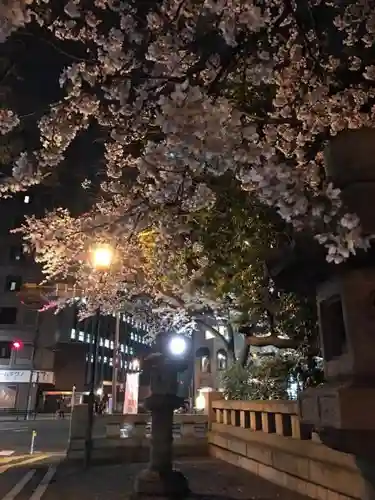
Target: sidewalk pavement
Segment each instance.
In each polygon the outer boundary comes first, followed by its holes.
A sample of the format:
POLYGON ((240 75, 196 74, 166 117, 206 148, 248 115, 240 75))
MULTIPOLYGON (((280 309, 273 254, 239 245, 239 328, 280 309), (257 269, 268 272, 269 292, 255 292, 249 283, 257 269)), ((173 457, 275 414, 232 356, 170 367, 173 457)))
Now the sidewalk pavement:
MULTIPOLYGON (((175 466, 185 474, 188 479, 192 493, 190 498, 192 500, 307 500, 307 498, 273 484, 234 466, 213 458, 205 458, 192 460, 176 461, 175 466)), ((65 497, 71 500, 76 500, 92 498, 96 500, 130 500, 135 477, 141 470, 145 468, 147 464, 121 464, 123 465, 101 466, 93 467, 87 471, 80 469, 70 469, 68 465, 59 467, 55 481, 50 484, 42 500, 60 500, 65 497)))

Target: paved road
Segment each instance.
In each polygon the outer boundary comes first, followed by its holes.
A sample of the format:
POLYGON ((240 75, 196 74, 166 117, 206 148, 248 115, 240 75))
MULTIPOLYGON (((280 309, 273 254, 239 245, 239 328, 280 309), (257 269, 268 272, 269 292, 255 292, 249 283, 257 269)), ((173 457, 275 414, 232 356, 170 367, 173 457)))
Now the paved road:
POLYGON ((49 420, 21 421, 5 422, 0 422, 0 456, 6 456, 11 453, 25 453, 29 452, 30 448, 32 433, 34 430, 36 434, 34 446, 35 451, 52 452, 58 452, 66 449, 69 432, 69 420, 57 420, 51 419, 49 420))

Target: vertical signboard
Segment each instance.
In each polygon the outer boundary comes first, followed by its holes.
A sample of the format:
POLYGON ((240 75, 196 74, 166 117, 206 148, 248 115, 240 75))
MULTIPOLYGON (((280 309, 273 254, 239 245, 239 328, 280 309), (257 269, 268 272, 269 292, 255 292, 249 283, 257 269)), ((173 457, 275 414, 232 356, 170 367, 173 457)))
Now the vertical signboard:
POLYGON ((126 379, 125 395, 124 399, 123 414, 138 414, 138 404, 139 382, 139 373, 128 373, 126 379))

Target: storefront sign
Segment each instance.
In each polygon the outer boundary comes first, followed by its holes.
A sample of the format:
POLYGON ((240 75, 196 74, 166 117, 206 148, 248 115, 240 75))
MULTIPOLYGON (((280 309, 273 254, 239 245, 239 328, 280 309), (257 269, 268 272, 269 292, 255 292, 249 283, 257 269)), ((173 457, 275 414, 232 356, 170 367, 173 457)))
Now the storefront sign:
POLYGON ((138 405, 139 383, 139 373, 131 373, 127 374, 126 381, 126 385, 124 401, 123 412, 125 414, 138 414, 138 405))
MULTIPOLYGON (((30 383, 31 370, 0 370, 0 383, 30 383)), ((32 383, 48 384, 54 384, 54 373, 50 371, 40 371, 33 371, 32 383)))
POLYGON ((54 372, 50 371, 46 371, 38 370, 33 372, 33 381, 34 383, 45 384, 51 384, 53 385, 55 383, 54 372))

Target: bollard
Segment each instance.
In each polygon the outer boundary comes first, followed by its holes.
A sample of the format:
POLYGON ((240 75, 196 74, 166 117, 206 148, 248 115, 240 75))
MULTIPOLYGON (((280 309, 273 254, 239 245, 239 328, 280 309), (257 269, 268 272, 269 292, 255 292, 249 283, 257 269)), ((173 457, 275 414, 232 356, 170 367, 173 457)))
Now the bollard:
POLYGON ((35 430, 33 430, 32 433, 30 448, 30 454, 33 454, 34 453, 34 449, 35 439, 37 434, 35 430))

